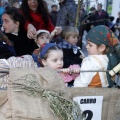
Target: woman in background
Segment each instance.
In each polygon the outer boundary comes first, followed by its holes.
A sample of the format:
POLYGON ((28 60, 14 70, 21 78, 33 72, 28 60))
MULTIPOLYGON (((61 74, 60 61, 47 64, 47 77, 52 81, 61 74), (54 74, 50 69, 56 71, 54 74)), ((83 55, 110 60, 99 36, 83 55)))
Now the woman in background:
POLYGON ((21 9, 21 11, 25 18, 26 19, 25 28, 27 31, 27 35, 30 39, 33 38, 33 39, 36 38, 36 31, 40 29, 44 29, 49 31, 50 32, 54 30, 54 27, 49 17, 50 16, 48 10, 47 6, 45 1, 41 0, 22 0, 21 9))

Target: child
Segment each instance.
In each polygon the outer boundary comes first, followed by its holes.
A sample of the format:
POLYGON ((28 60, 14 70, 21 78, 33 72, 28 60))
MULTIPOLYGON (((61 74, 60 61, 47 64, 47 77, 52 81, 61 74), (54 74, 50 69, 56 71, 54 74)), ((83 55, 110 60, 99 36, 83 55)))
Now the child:
POLYGON ((37 63, 38 67, 40 67, 40 65, 39 56, 38 56, 40 53, 41 48, 45 45, 43 44, 49 43, 51 39, 55 36, 56 32, 60 32, 60 27, 55 27, 55 28, 51 33, 51 35, 49 31, 45 30, 38 30, 37 32, 36 41, 35 39, 36 44, 40 47, 37 49, 35 49, 32 55, 33 58, 36 63, 37 63))
POLYGON ((45 43, 49 43, 50 41, 50 35, 49 31, 45 30, 39 30, 37 31, 36 42, 35 40, 36 44, 40 47, 39 48, 34 50, 32 56, 34 60, 37 64, 38 67, 40 67, 40 65, 39 56, 38 56, 40 53, 40 51, 42 47, 45 43))
POLYGON ((50 32, 46 30, 39 30, 38 29, 37 34, 36 42, 39 47, 41 47, 43 44, 51 42, 50 41, 50 32))
MULTIPOLYGON (((70 70, 71 69, 75 68, 79 68, 79 67, 78 65, 74 66, 70 66, 70 69, 67 69, 67 72, 66 70, 62 70, 64 73, 64 71, 68 73, 64 74, 59 71, 60 70, 63 68, 63 52, 61 48, 55 44, 53 43, 46 43, 46 44, 42 49, 39 56, 41 60, 42 65, 45 67, 49 67, 55 70, 60 72, 60 74, 63 78, 65 83, 72 81, 72 80, 76 78, 74 77, 79 75, 78 74, 72 75, 74 74, 68 74, 70 70)), ((78 72, 77 70, 76 73, 78 72)))
POLYGON ((62 40, 59 44, 58 42, 58 46, 61 48, 62 48, 64 56, 63 61, 64 61, 64 65, 63 68, 67 68, 71 65, 75 64, 79 64, 80 65, 82 61, 81 57, 80 59, 81 54, 79 50, 80 48, 76 46, 76 44, 78 40, 78 38, 79 32, 77 28, 71 26, 67 26, 62 30, 61 34, 62 40))
MULTIPOLYGON (((114 68, 120 61, 120 44, 118 40, 113 33, 108 27, 101 25, 100 25, 91 29, 88 33, 86 37, 87 41, 88 42, 86 47, 89 54, 89 56, 84 59, 81 67, 81 71, 84 70, 90 70, 88 71, 97 70, 110 70, 114 68)), ((110 73, 104 72, 81 72, 79 76, 79 77, 76 78, 74 82, 74 87, 112 87, 114 83, 112 80, 112 77, 108 74, 110 73)))
MULTIPOLYGON (((82 57, 80 56, 82 56, 80 51, 80 47, 76 46, 77 42, 78 42, 78 38, 79 32, 77 28, 70 26, 66 26, 61 33, 62 41, 57 45, 62 48, 63 52, 63 56, 64 56, 63 58, 64 64, 63 68, 67 68, 71 65, 75 64, 79 64, 80 65, 82 61, 82 57)), ((74 80, 72 81, 68 84, 69 86, 73 86, 73 84, 74 80)))
POLYGON ((37 46, 34 41, 35 40, 31 40, 27 38, 27 34, 25 30, 24 29, 25 20, 24 19, 22 15, 20 14, 18 9, 16 8, 11 8, 7 10, 6 10, 2 16, 2 20, 3 22, 2 26, 4 30, 5 34, 12 43, 13 43, 16 55, 17 56, 21 56, 26 54, 30 54, 34 51, 33 50, 37 48, 37 46))

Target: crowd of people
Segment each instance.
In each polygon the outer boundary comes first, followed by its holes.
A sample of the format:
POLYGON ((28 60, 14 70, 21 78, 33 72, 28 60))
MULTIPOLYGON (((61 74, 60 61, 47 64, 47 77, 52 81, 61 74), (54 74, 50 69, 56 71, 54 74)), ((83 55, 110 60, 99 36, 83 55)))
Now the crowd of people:
POLYGON ((58 72, 63 79, 66 86, 73 87, 114 87, 114 81, 108 72, 99 72, 99 70, 111 70, 120 63, 120 12, 118 13, 119 17, 116 21, 115 26, 114 24, 115 31, 113 31, 108 23, 111 22, 108 14, 102 9, 102 5, 98 4, 96 10, 94 6, 90 9, 91 13, 87 14, 82 4, 79 15, 79 24, 78 29, 75 25, 77 12, 77 6, 73 0, 59 0, 59 11, 57 5, 52 5, 50 13, 48 9, 47 4, 44 0, 23 0, 19 7, 15 5, 6 9, 5 8, 1 14, 1 22, 0 45, 0 59, 7 59, 13 56, 17 57, 21 57, 24 55, 31 55, 33 60, 37 65, 37 67, 49 67, 54 70, 58 72), (84 30, 88 32, 86 37, 87 43, 86 49, 87 49, 89 55, 86 58, 81 50, 82 48, 82 38, 84 30), (81 71, 90 71, 88 72, 79 72, 81 71))

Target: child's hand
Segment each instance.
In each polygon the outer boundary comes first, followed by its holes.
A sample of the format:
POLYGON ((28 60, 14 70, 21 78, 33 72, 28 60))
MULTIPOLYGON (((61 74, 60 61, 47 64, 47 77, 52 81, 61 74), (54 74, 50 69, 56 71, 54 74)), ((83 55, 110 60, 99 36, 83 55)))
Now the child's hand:
POLYGON ((70 72, 76 74, 80 73, 80 68, 73 68, 69 71, 72 71, 70 72))
POLYGON ((68 68, 62 68, 64 69, 60 69, 60 73, 61 72, 65 74, 71 73, 70 69, 68 68))
POLYGON ((55 28, 51 33, 51 37, 54 37, 56 34, 57 30, 55 28))
POLYGON ((75 68, 73 67, 74 65, 71 67, 71 66, 68 68, 61 69, 59 72, 61 72, 65 74, 76 74, 80 73, 80 67, 76 68, 75 66, 75 68))
POLYGON ((65 74, 64 79, 76 80, 74 79, 79 76, 80 70, 80 66, 76 64, 77 65, 71 65, 69 66, 71 67, 62 69, 58 72, 63 73, 64 76, 65 74), (67 78, 66 79, 66 77, 67 77, 67 78))
POLYGON ((73 81, 74 79, 75 81, 76 77, 78 77, 80 74, 80 66, 77 64, 73 64, 75 65, 70 65, 70 67, 69 68, 72 73, 71 76, 73 81))
POLYGON ((62 27, 55 27, 55 28, 51 33, 51 37, 52 37, 61 33, 62 29, 62 27))
POLYGON ((76 74, 80 73, 80 66, 76 64, 72 65, 71 64, 69 68, 71 72, 72 73, 76 74))
POLYGON ((56 31, 56 35, 60 34, 62 30, 62 29, 61 25, 60 27, 57 26, 55 27, 56 31))
POLYGON ((78 56, 82 59, 84 59, 86 57, 82 55, 78 56))
POLYGON ((30 39, 36 39, 36 29, 32 24, 28 24, 27 33, 27 37, 30 39))

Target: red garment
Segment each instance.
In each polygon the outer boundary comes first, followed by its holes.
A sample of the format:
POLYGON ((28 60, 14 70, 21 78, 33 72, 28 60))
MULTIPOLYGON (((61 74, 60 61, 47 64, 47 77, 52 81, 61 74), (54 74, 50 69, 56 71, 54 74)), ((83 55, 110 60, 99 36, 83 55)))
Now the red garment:
POLYGON ((49 30, 47 31, 52 32, 54 29, 54 27, 49 17, 49 21, 47 27, 45 25, 44 21, 40 15, 40 14, 32 12, 33 11, 30 11, 31 17, 32 15, 33 22, 31 22, 28 20, 26 20, 25 27, 26 31, 27 29, 28 24, 31 24, 29 23, 33 24, 36 29, 37 30, 42 29, 49 30))

